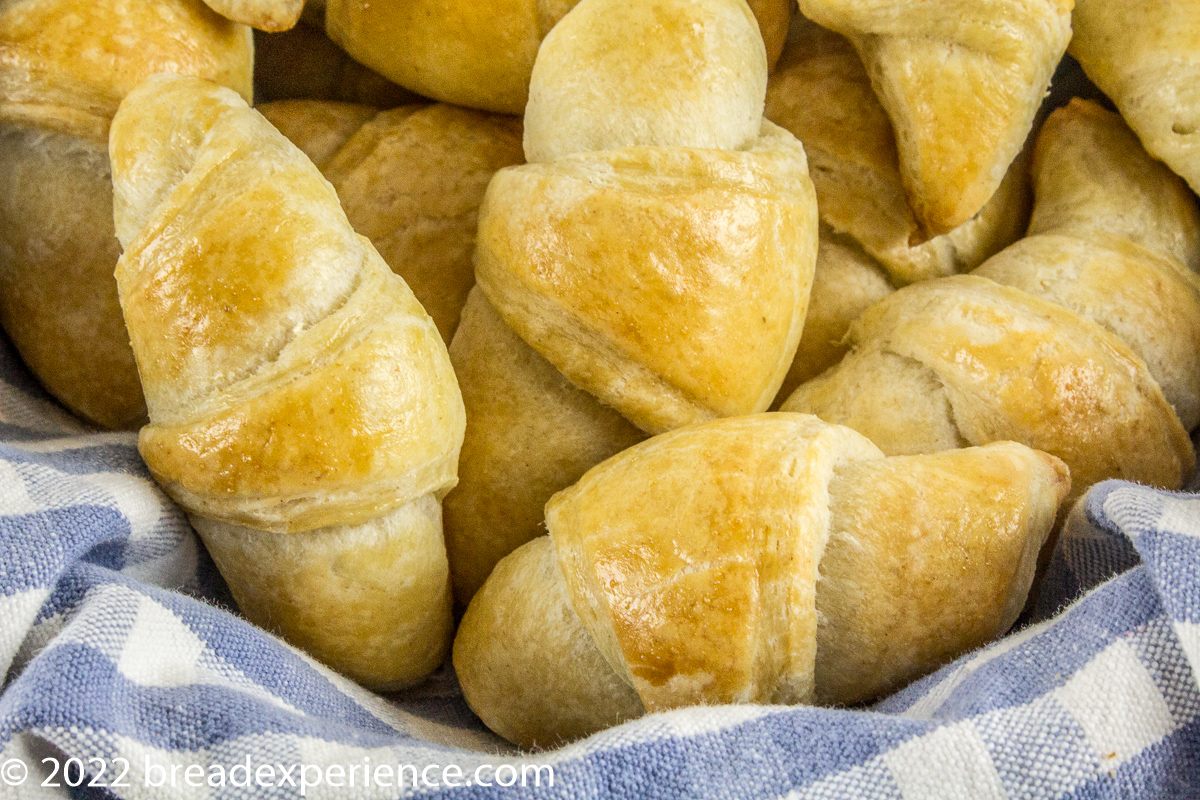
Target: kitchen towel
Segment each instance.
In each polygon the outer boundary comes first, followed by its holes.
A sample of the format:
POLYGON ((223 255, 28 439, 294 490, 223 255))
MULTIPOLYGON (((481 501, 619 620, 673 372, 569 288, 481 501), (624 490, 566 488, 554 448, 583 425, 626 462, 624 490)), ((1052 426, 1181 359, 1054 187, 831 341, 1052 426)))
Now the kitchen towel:
POLYGON ((0 340, 0 666, 7 674, 0 702, 0 796, 130 797, 546 798, 1169 798, 1200 797, 1200 496, 1109 482, 1096 486, 1072 512, 1029 618, 1010 635, 866 709, 749 706, 706 707, 652 715, 558 750, 521 755, 488 732, 468 710, 447 667, 415 690, 388 697, 372 695, 237 617, 225 588, 182 512, 155 486, 137 455, 135 434, 93 432, 64 412, 31 379, 8 343, 0 340))

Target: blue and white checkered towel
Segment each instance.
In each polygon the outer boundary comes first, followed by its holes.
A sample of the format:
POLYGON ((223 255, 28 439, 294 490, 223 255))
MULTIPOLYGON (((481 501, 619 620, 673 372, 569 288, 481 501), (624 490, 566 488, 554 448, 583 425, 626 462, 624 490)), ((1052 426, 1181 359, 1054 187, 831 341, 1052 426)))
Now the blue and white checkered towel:
POLYGON ((557 751, 520 756, 487 732, 466 708, 448 671, 411 693, 385 699, 362 690, 230 613, 226 591, 181 513, 156 489, 136 453, 133 434, 93 434, 56 407, 29 378, 8 345, 0 339, 0 664, 8 671, 0 705, 0 794, 148 797, 392 797, 411 794, 475 797, 980 798, 1200 797, 1200 498, 1110 482, 1097 487, 1071 517, 1040 598, 1036 622, 866 710, 742 706, 701 708, 650 716, 557 751))

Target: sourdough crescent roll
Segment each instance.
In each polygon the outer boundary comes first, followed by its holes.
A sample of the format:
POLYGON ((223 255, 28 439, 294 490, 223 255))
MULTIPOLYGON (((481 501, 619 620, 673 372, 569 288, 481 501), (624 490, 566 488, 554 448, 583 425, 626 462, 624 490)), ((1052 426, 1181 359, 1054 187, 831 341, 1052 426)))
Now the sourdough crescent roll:
POLYGON ((975 275, 945 278, 906 287, 868 309, 851 327, 852 352, 835 367, 799 388, 782 407, 855 428, 890 454, 926 453, 1000 440, 1015 440, 1034 445, 1063 459, 1071 469, 1077 492, 1107 478, 1120 478, 1177 489, 1194 471, 1195 455, 1186 432, 1143 362, 1129 347, 1099 325, 1049 301, 975 275))
POLYGON ((1071 0, 800 0, 800 11, 811 20, 848 37, 862 57, 875 91, 895 127, 902 176, 915 215, 931 235, 949 232, 974 216, 989 201, 1025 142, 1055 70, 1071 37, 1071 0))
POLYGON ((116 271, 120 296, 146 393, 151 423, 139 435, 139 449, 155 478, 190 514, 246 615, 370 687, 391 688, 416 680, 439 665, 450 631, 448 571, 440 530, 440 497, 453 485, 464 420, 461 400, 445 348, 430 317, 364 238, 353 232, 331 187, 307 158, 235 94, 204 81, 160 76, 146 81, 123 102, 111 134, 116 229, 124 250, 116 271))
POLYGON ((149 75, 160 72, 198 75, 228 86, 250 100, 253 53, 250 30, 221 18, 198 0, 27 0, 0 3, 0 322, 29 367, 50 392, 75 413, 107 428, 136 428, 145 421, 146 412, 134 360, 120 310, 113 273, 119 250, 112 226, 112 193, 107 146, 109 122, 123 96, 149 75))
POLYGON ((997 254, 972 273, 909 286, 869 308, 849 329, 850 354, 835 367, 799 387, 783 407, 857 429, 890 454, 921 453, 1005 439, 1019 441, 1058 456, 1069 465, 1077 493, 1106 478, 1121 478, 1173 489, 1182 486, 1195 470, 1195 455, 1186 430, 1200 419, 1200 281, 1187 265, 1196 263, 1200 221, 1194 200, 1182 182, 1148 157, 1120 118, 1087 101, 1077 100, 1048 117, 1034 152, 1035 205, 1028 236, 997 254))
MULTIPOLYGON (((447 102, 500 113, 521 114, 525 107, 530 77, 541 40, 580 0, 327 0, 324 20, 330 36, 357 60, 419 94, 447 102)), ((771 63, 779 57, 793 5, 792 0, 750 0, 749 7, 753 11, 771 63)), ((676 34, 667 28, 650 31, 651 41, 661 41, 676 34)))
POLYGON ((532 75, 524 132, 525 165, 497 171, 480 206, 476 259, 477 294, 469 299, 450 350, 469 411, 459 488, 447 498, 447 539, 459 600, 467 601, 500 558, 538 533, 545 500, 599 461, 642 437, 696 421, 763 411, 770 405, 792 361, 806 312, 817 241, 816 202, 803 148, 792 135, 762 118, 768 64, 753 16, 741 0, 583 0, 544 39, 532 75))
POLYGON ((655 437, 604 462, 550 501, 545 512, 550 536, 531 541, 501 562, 468 609, 455 640, 454 663, 468 702, 493 730, 525 747, 553 745, 649 712, 703 703, 856 703, 887 693, 1005 631, 1015 620, 1030 586, 1036 557, 1071 482, 1060 460, 1011 442, 924 456, 887 458, 862 435, 804 414, 766 414, 699 424, 655 437))
POLYGON ((1120 117, 1093 103, 1077 99, 1050 115, 1037 142, 1035 168, 1037 199, 1029 236, 989 260, 974 273, 1056 302, 1112 331, 1140 357, 1187 429, 1200 424, 1200 277, 1192 270, 1200 264, 1200 212, 1185 183, 1148 155, 1120 117))
POLYGON ((895 133, 886 111, 875 95, 866 68, 848 40, 796 14, 782 56, 768 84, 765 116, 794 134, 804 144, 818 198, 821 238, 808 316, 797 354, 776 402, 781 403, 800 385, 837 363, 849 349, 843 341, 851 323, 862 311, 897 287, 971 270, 1021 236, 1029 219, 1028 157, 1023 154, 1013 162, 996 192, 976 215, 946 234, 929 238, 906 197, 895 133))

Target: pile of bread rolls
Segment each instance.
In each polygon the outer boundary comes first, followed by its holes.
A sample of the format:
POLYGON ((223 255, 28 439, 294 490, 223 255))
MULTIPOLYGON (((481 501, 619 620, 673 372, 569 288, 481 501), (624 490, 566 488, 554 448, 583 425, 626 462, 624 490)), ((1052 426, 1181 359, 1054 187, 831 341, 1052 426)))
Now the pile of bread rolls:
POLYGON ((1018 618, 1069 503, 1108 477, 1178 490, 1196 468, 1190 434, 1200 415, 1200 6, 1171 0, 750 0, 326 0, 23 0, 0 5, 0 323, 32 371, 65 406, 97 427, 140 430, 139 449, 154 478, 189 515, 246 617, 363 685, 384 692, 418 683, 450 655, 467 701, 490 728, 523 748, 552 747, 652 711, 718 703, 860 704, 884 695, 1006 632, 1018 618), (1095 86, 1047 93, 1069 50, 1095 86))

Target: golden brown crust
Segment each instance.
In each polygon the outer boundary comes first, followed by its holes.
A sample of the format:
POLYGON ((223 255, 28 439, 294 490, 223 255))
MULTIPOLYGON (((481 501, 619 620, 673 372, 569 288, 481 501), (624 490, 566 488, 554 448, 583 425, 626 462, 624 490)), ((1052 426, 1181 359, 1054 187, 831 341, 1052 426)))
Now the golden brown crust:
POLYGON ((1194 470, 1195 455, 1184 428, 1140 358, 1128 346, 1096 324, 1050 302, 977 276, 956 276, 909 286, 871 307, 852 325, 850 338, 855 350, 835 368, 799 388, 783 406, 784 410, 816 414, 827 421, 851 425, 891 454, 926 452, 957 446, 959 440, 974 445, 1003 440, 1014 440, 1056 455, 1068 464, 1077 493, 1106 478, 1120 478, 1178 489, 1194 470), (932 403, 929 418, 897 411, 921 408, 932 403))
POLYGON ((627 677, 650 712, 699 703, 760 702, 805 702, 812 699, 815 656, 817 570, 829 531, 829 483, 838 465, 856 459, 883 458, 878 449, 852 431, 801 415, 771 415, 725 420, 666 433, 611 458, 547 504, 547 527, 556 546, 572 605, 616 672, 627 677))
POLYGON ((1073 20, 1075 30, 1070 49, 1094 83, 1110 97, 1151 154, 1165 162, 1177 174, 1186 179, 1193 189, 1200 192, 1200 5, 1176 0, 1129 0, 1117 3, 1100 0, 1077 0, 1073 20))
POLYGON ((947 234, 928 238, 906 197, 892 124, 873 91, 865 68, 848 40, 796 15, 785 52, 767 87, 766 117, 788 130, 803 142, 809 159, 822 222, 836 232, 851 238, 886 269, 895 286, 971 270, 1023 234, 1029 213, 1028 158, 1015 159, 999 188, 979 213, 947 234))
POLYGON ((643 433, 591 395, 573 386, 561 373, 517 336, 494 311, 478 288, 470 294, 449 352, 463 395, 468 423, 458 467, 459 483, 445 498, 445 532, 457 601, 464 606, 479 589, 497 562, 524 543, 543 534, 544 506, 553 494, 575 483, 590 467, 645 438, 643 433))
POLYGON ((1084 238, 1051 232, 1026 238, 983 265, 974 273, 1059 304, 1101 325, 1128 345, 1143 361, 1187 430, 1200 423, 1200 278, 1179 263, 1141 248, 1118 236, 1096 230, 1084 238))
POLYGON ((1054 71, 1071 36, 1070 15, 1074 0, 958 0, 936 3, 913 3, 906 0, 800 0, 801 12, 817 23, 848 36, 863 59, 876 93, 894 124, 905 187, 914 212, 930 234, 948 233, 974 216, 994 194, 1007 169, 1022 148, 1054 71))
POLYGON ((1123 340, 1142 359, 1188 430, 1200 422, 1200 279, 1184 263, 1200 264, 1200 211, 1185 184, 1146 153, 1119 117, 1087 101, 1075 100, 1049 117, 1037 144, 1035 164, 1037 199, 1029 236, 988 261, 975 273, 1050 300, 1100 324, 1123 340))
POLYGON ((149 75, 164 72, 195 75, 232 87, 249 101, 251 97, 252 43, 250 30, 221 18, 197 0, 179 0, 150 4, 133 0, 40 0, 6 5, 0 17, 0 121, 62 132, 101 141, 106 140, 109 122, 122 98, 149 75))
POLYGON ((449 578, 437 501, 453 486, 465 416, 447 352, 430 317, 364 238, 354 233, 331 187, 307 158, 236 94, 203 80, 155 75, 127 97, 113 121, 111 144, 116 229, 125 250, 116 268, 120 297, 145 387, 151 422, 139 436, 139 450, 157 481, 193 515, 246 614, 368 686, 391 688, 417 680, 441 662, 450 632, 449 578))
POLYGON ((766 409, 793 358, 803 321, 815 256, 817 222, 814 196, 802 147, 790 134, 761 119, 766 60, 749 11, 739 0, 659 1, 644 9, 612 0, 587 0, 562 20, 540 55, 529 114, 541 122, 525 129, 525 150, 548 160, 502 170, 492 179, 481 210, 476 262, 480 309, 490 307, 456 347, 472 399, 467 445, 469 478, 451 505, 451 558, 464 602, 503 552, 536 534, 540 503, 591 465, 642 435, 696 420, 766 409), (600 95, 628 84, 636 90, 615 98, 597 139, 587 129, 587 110, 598 113, 596 91, 572 93, 581 75, 594 77, 600 95), (662 119, 647 121, 647 98, 660 76, 654 64, 684 64, 696 74, 658 86, 674 96, 662 104, 662 119), (723 76, 733 82, 714 104, 731 119, 708 119, 689 103, 705 82, 694 76, 723 76), (646 54, 643 35, 660 11, 665 25, 686 28, 695 48, 663 43, 660 53, 646 54), (508 341, 505 358, 489 362, 484 338, 508 341), (515 333, 510 339, 485 332, 501 320, 515 333), (489 508, 512 512, 493 530, 489 508), (533 475, 528 487, 513 487, 513 476, 533 475), (536 395, 541 391, 551 398, 539 417, 536 395))
POLYGON ((118 234, 126 249, 117 267, 117 280, 153 423, 141 435, 140 448, 151 470, 175 497, 195 511, 232 522, 281 532, 363 521, 429 492, 444 493, 452 484, 463 424, 461 400, 443 343, 418 302, 366 241, 354 233, 332 190, 309 161, 259 115, 238 104, 236 97, 200 81, 155 79, 143 85, 114 122, 112 146, 118 234), (185 104, 191 115, 180 118, 171 103, 185 104))
MULTIPOLYGON (((542 38, 577 4, 578 0, 451 0, 413 0, 364 3, 347 0, 331 0, 327 4, 325 22, 330 36, 356 59, 417 93, 438 100, 499 113, 518 114, 524 112, 531 72, 542 38)), ((750 2, 769 52, 777 56, 785 36, 790 7, 788 0, 754 0, 750 2)))
POLYGON ((549 162, 500 171, 493 180, 480 213, 477 277, 482 291, 506 322, 572 381, 649 433, 698 420, 763 410, 770 404, 791 362, 803 322, 815 254, 816 226, 815 201, 801 146, 789 134, 764 121, 762 136, 746 151, 635 147, 572 155, 549 162), (738 225, 714 224, 713 220, 738 219, 738 225))
POLYGON ((595 467, 575 486, 555 496, 546 510, 551 537, 533 540, 503 560, 470 605, 455 642, 455 663, 467 700, 491 728, 523 746, 554 744, 593 732, 647 710, 716 702, 794 702, 814 696, 824 703, 856 703, 888 691, 997 636, 1012 624, 1028 592, 1037 557, 1071 484, 1064 464, 1052 457, 1011 442, 924 456, 889 458, 853 431, 795 414, 767 414, 689 426, 644 442, 595 467))

